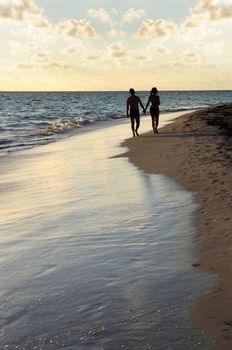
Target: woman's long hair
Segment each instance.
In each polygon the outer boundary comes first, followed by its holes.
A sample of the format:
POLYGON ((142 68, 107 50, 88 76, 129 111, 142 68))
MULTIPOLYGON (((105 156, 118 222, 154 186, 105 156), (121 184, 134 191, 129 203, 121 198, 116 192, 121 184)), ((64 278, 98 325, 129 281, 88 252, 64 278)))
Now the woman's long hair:
POLYGON ((158 91, 156 87, 153 87, 151 90, 150 95, 154 95, 158 93, 158 91))

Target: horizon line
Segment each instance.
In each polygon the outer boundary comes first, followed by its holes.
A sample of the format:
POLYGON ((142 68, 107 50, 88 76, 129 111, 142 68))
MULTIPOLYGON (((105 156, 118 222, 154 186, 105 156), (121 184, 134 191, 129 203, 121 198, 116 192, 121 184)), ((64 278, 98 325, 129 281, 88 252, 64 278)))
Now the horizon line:
MULTIPOLYGON (((128 90, 0 90, 0 93, 82 93, 101 92, 110 92, 114 93, 121 92, 129 92, 129 88, 128 90)), ((181 92, 179 91, 186 92, 190 92, 197 91, 195 92, 212 91, 232 91, 232 87, 231 89, 169 89, 159 90, 159 92, 181 92)), ((151 89, 146 90, 142 90, 138 89, 135 91, 140 92, 149 92, 150 90, 151 89)))

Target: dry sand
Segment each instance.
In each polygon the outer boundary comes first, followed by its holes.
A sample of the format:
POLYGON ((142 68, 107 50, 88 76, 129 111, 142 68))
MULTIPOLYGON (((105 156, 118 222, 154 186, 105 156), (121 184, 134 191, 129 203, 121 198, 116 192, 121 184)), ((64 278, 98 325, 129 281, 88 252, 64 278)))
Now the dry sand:
POLYGON ((232 144, 232 104, 227 104, 197 111, 178 118, 175 122, 159 130, 159 134, 148 133, 136 138, 128 139, 122 144, 130 149, 125 155, 138 167, 148 173, 161 173, 174 178, 180 182, 188 189, 197 193, 197 197, 202 205, 197 220, 199 232, 197 239, 199 244, 200 258, 195 265, 205 271, 216 272, 219 276, 219 283, 215 290, 204 296, 193 305, 193 311, 202 326, 209 334, 216 338, 216 350, 232 349, 232 224, 232 144))

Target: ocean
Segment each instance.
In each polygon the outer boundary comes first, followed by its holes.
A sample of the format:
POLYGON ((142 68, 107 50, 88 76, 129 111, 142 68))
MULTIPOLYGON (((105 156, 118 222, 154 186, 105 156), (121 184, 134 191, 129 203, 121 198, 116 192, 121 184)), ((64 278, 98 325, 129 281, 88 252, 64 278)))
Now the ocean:
MULTIPOLYGON (((0 155, 5 155, 13 151, 29 148, 55 141, 60 138, 69 136, 73 132, 78 132, 115 123, 126 118, 125 111, 126 100, 128 96, 128 92, 0 92, 0 155)), ((160 106, 161 113, 168 113, 196 109, 217 104, 232 102, 232 91, 160 91, 161 107, 160 106)), ((144 104, 148 101, 149 92, 137 92, 144 104)))

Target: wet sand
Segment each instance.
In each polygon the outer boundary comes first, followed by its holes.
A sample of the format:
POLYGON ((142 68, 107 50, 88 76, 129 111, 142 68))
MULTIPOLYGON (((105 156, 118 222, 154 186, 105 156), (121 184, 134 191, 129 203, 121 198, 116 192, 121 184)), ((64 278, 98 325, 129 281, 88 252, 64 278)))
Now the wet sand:
POLYGON ((142 135, 138 138, 132 138, 127 140, 122 144, 130 149, 125 155, 139 168, 148 173, 160 173, 174 178, 183 184, 185 188, 195 193, 201 205, 196 223, 199 233, 196 239, 199 247, 200 257, 192 267, 218 274, 219 278, 218 284, 213 291, 204 296, 193 305, 193 312, 203 329, 207 331, 210 336, 216 338, 215 348, 222 350, 232 349, 232 282, 231 278, 232 272, 232 180, 231 172, 232 158, 232 104, 228 104, 215 107, 207 108, 182 116, 173 123, 159 130, 159 134, 155 135, 151 132, 142 135))
MULTIPOLYGON (((47 145, 9 154, 1 159, 0 184, 1 199, 0 230, 1 249, 0 254, 0 310, 1 314, 0 331, 0 349, 49 350, 65 349, 74 350, 118 349, 143 350, 155 349, 208 350, 211 342, 191 316, 191 303, 209 287, 204 274, 191 267, 197 255, 190 243, 197 232, 192 224, 195 211, 199 207, 194 200, 194 196, 173 180, 161 175, 146 174, 130 164, 127 158, 114 157, 125 150, 118 144, 131 135, 129 120, 119 124, 86 132, 47 145)), ((150 119, 145 117, 142 122, 141 132, 149 131, 150 119)), ((162 115, 162 121, 167 120, 168 116, 162 115)))

